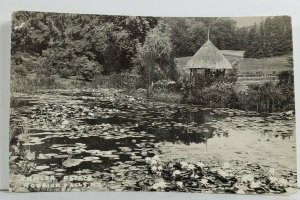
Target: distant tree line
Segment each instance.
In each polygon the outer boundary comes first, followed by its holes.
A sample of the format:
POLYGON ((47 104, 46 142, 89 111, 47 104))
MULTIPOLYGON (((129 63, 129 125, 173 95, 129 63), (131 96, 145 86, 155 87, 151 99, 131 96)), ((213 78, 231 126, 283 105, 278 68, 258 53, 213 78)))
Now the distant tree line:
POLYGON ((267 57, 278 56, 286 54, 293 50, 292 41, 292 33, 291 18, 287 16, 280 16, 276 17, 269 17, 258 25, 256 24, 251 27, 248 34, 247 44, 245 49, 246 51, 244 57, 256 58, 267 57))

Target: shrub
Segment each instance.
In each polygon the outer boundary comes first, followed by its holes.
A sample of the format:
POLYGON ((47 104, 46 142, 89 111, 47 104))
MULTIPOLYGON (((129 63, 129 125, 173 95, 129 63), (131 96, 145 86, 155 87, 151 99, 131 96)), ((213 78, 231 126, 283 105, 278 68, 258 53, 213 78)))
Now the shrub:
POLYGON ((239 105, 242 109, 247 110, 254 110, 258 112, 271 112, 284 110, 284 108, 287 104, 287 100, 285 95, 283 95, 282 90, 281 88, 274 84, 270 82, 265 82, 267 83, 259 84, 253 84, 249 85, 247 90, 245 93, 241 93, 239 96, 239 105))
POLYGON ((73 75, 72 74, 71 70, 68 70, 67 68, 65 68, 61 70, 59 74, 60 76, 60 77, 64 78, 68 78, 73 75))
POLYGON ((175 91, 177 87, 177 85, 175 81, 167 80, 161 80, 157 81, 157 82, 153 84, 153 89, 165 89, 169 91, 175 91))
POLYGON ((85 80, 90 81, 97 75, 102 74, 103 70, 103 66, 97 62, 92 60, 89 60, 87 57, 83 56, 84 57, 77 58, 75 62, 77 66, 74 66, 79 70, 78 74, 85 80))
POLYGON ((17 75, 18 77, 18 75, 21 76, 26 76, 28 72, 28 70, 23 66, 25 65, 20 64, 22 65, 16 65, 12 66, 13 72, 13 74, 17 75))
POLYGON ((216 82, 212 84, 212 85, 201 90, 196 90, 195 97, 195 102, 199 104, 202 104, 206 106, 215 107, 227 107, 232 108, 237 107, 237 96, 235 88, 233 84, 231 83, 220 82, 216 82))

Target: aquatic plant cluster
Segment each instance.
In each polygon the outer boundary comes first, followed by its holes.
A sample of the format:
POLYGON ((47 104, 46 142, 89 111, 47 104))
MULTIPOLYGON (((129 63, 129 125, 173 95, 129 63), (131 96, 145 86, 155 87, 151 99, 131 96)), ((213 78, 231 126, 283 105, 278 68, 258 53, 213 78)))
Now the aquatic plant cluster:
POLYGON ((201 161, 195 164, 183 161, 179 162, 160 163, 158 155, 146 160, 150 164, 149 169, 150 173, 156 176, 156 181, 147 189, 158 191, 171 191, 192 192, 196 191, 200 192, 223 193, 251 194, 255 193, 260 194, 270 192, 276 194, 288 192, 292 192, 295 190, 294 186, 294 182, 284 178, 275 175, 275 171, 272 167, 267 173, 257 164, 247 163, 245 171, 247 173, 240 174, 233 170, 230 163, 226 162, 220 167, 210 167, 201 162, 201 161))
MULTIPOLYGON (((122 90, 110 89, 94 89, 85 91, 75 90, 58 90, 40 91, 38 95, 15 94, 11 114, 10 149, 10 160, 11 190, 20 192, 29 191, 162 191, 178 191, 252 194, 259 193, 282 193, 294 191, 296 184, 296 172, 279 168, 273 168, 255 163, 232 161, 215 163, 202 160, 196 162, 180 159, 167 160, 161 149, 166 143, 187 145, 207 143, 212 137, 230 137, 230 131, 226 129, 222 123, 217 123, 216 119, 227 120, 234 128, 242 124, 234 121, 235 116, 240 119, 244 116, 252 117, 258 115, 254 112, 248 112, 236 110, 202 108, 198 106, 152 102, 146 100, 125 95, 122 90), (235 165, 239 165, 239 170, 235 170, 235 165), (51 177, 46 180, 40 181, 45 177, 51 177), (35 182, 47 184, 36 185, 35 182), (75 177, 88 177, 80 179, 75 177)), ((279 120, 292 117, 293 113, 277 114, 268 120, 279 120)), ((277 134, 285 134, 286 132, 278 129, 277 134)), ((261 123, 254 117, 253 123, 261 123)))

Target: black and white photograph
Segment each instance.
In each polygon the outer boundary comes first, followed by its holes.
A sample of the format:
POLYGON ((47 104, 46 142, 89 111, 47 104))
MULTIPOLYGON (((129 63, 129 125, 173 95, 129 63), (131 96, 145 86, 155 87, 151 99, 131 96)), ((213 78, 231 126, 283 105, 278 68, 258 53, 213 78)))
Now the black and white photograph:
POLYGON ((122 191, 212 193, 285 195, 296 193, 297 183, 293 48, 291 16, 222 17, 173 17, 77 14, 29 11, 17 11, 12 14, 11 39, 10 114, 9 137, 9 186, 11 192, 71 192, 122 191))

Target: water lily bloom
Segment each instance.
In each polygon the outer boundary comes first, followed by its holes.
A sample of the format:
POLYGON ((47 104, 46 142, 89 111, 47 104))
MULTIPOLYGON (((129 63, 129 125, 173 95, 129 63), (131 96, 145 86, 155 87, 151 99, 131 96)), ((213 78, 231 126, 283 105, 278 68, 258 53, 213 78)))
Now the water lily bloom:
POLYGON ((180 175, 181 173, 181 171, 180 170, 176 170, 173 172, 173 176, 180 175))
POLYGON ((186 167, 190 170, 194 170, 195 168, 196 167, 192 164, 190 164, 186 167))
POLYGON ((283 178, 279 178, 278 180, 278 184, 281 186, 285 187, 288 186, 289 183, 288 180, 287 180, 283 178))
POLYGON ((159 156, 157 155, 156 155, 152 157, 152 159, 157 160, 159 160, 159 156))
POLYGON ((147 154, 147 152, 145 151, 143 152, 141 152, 142 157, 143 156, 146 156, 147 154))
POLYGON ((269 178, 270 182, 272 183, 276 183, 278 180, 279 179, 273 176, 272 176, 270 177, 269 178))
POLYGON ((161 179, 151 187, 153 187, 153 189, 160 190, 158 189, 163 189, 167 186, 166 182, 162 179, 161 179))
POLYGON ((183 182, 179 181, 177 181, 176 184, 178 186, 181 188, 183 188, 183 182))
POLYGON ((66 125, 69 124, 69 121, 65 120, 62 122, 62 125, 66 125))
POLYGON ((158 172, 159 171, 162 171, 163 169, 163 167, 161 165, 157 167, 158 172))
POLYGON ((275 171, 277 171, 273 168, 270 168, 269 172, 271 175, 275 175, 275 171))
POLYGON ((253 182, 254 180, 254 178, 252 174, 247 174, 242 176, 242 181, 246 183, 249 182, 253 182))
POLYGON ((205 186, 208 182, 208 180, 204 178, 201 180, 202 185, 203 183, 205 186))
POLYGON ((153 160, 153 158, 150 162, 151 165, 157 165, 157 160, 153 160))
POLYGON ((154 173, 155 172, 157 171, 157 167, 155 165, 151 167, 151 169, 154 173))
POLYGON ((199 161, 196 165, 199 167, 202 167, 200 168, 204 167, 204 163, 200 162, 199 161))
POLYGON ((223 164, 223 168, 226 169, 230 168, 231 167, 230 163, 226 162, 223 164))
POLYGON ((193 174, 192 173, 191 178, 192 178, 199 179, 197 178, 201 177, 196 174, 195 173, 194 171, 193 174))
POLYGON ((225 171, 220 169, 219 171, 218 169, 218 174, 224 177, 228 176, 229 174, 225 171))
POLYGON ((259 181, 254 181, 250 183, 250 187, 253 188, 259 188, 261 184, 261 182, 259 181))
POLYGON ((184 168, 188 167, 188 163, 183 161, 181 162, 180 163, 183 168, 184 168))
POLYGON ((150 157, 146 157, 145 160, 148 164, 149 163, 151 162, 151 158, 150 157))

